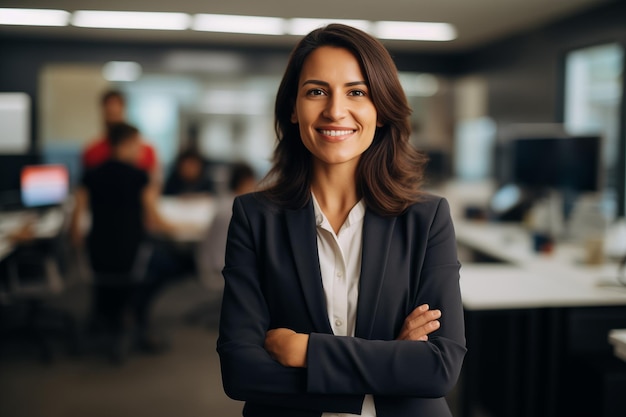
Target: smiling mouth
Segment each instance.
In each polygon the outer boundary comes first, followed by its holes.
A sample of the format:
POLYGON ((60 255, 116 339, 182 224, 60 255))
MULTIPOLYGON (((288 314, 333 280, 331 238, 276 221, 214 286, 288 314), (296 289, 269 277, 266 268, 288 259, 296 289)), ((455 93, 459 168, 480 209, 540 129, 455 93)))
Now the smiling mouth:
POLYGON ((317 129, 319 130, 317 131, 326 136, 335 137, 343 136, 351 134, 357 131, 352 129, 348 130, 333 130, 317 129))

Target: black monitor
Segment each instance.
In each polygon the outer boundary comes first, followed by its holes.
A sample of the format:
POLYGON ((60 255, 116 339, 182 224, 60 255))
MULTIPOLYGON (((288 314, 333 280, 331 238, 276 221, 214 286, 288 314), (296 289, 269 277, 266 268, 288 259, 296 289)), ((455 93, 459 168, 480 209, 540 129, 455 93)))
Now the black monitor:
POLYGON ((40 156, 33 154, 2 154, 0 157, 0 209, 15 209, 21 207, 21 175, 22 169, 26 166, 40 163, 40 156))
POLYGON ((517 184, 536 189, 544 189, 548 188, 576 192, 598 191, 600 186, 601 140, 599 136, 574 136, 572 137, 546 137, 520 138, 513 140, 511 149, 513 181, 517 184))
POLYGON ((425 175, 426 179, 429 184, 434 184, 442 182, 446 180, 451 176, 451 172, 448 153, 442 150, 428 150, 422 152, 427 155, 428 159, 425 170, 425 175))

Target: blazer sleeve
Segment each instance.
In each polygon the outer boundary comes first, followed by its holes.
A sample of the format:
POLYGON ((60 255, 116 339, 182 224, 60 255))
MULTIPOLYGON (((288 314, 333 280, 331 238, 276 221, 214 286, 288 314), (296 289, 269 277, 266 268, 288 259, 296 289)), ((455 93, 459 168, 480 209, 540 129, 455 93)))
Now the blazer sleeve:
POLYGON ((356 413, 360 412, 363 399, 361 395, 313 394, 307 392, 307 378, 305 369, 284 367, 272 358, 264 348, 265 336, 270 324, 269 311, 262 291, 259 267, 251 225, 241 200, 236 198, 233 207, 233 215, 228 234, 225 267, 223 271, 225 286, 221 311, 219 337, 217 345, 220 360, 224 390, 228 396, 234 399, 275 406, 322 412, 345 412, 356 413))
POLYGON ((442 313, 440 329, 429 336, 429 341, 368 340, 354 337, 340 337, 318 333, 310 335, 307 357, 308 362, 307 387, 309 392, 327 394, 349 393, 354 394, 397 395, 416 397, 443 397, 452 389, 458 378, 465 353, 464 319, 459 284, 459 264, 457 258, 455 236, 447 202, 442 199, 438 204, 429 229, 423 263, 420 274, 418 292, 414 307, 427 302, 431 307, 440 309, 442 313))

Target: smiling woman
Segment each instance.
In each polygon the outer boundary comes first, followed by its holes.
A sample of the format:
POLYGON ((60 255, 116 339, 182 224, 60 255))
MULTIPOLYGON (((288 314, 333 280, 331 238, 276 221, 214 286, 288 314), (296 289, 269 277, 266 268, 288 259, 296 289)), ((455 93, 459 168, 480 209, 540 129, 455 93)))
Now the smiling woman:
POLYGON ((372 105, 376 121, 363 126, 372 129, 373 136, 371 146, 365 148, 358 164, 357 187, 371 209, 382 215, 392 215, 402 213, 410 204, 419 200, 420 190, 426 158, 409 144, 410 127, 409 118, 411 111, 399 80, 394 62, 382 44, 362 31, 343 25, 329 25, 326 31, 314 31, 303 39, 294 50, 278 91, 275 106, 275 119, 278 143, 274 156, 274 165, 268 176, 271 185, 265 192, 273 200, 290 208, 302 208, 310 199, 309 184, 314 159, 309 158, 310 152, 302 135, 303 124, 298 122, 298 108, 308 101, 302 95, 306 92, 324 97, 318 100, 331 106, 325 109, 325 120, 317 120, 322 125, 342 125, 328 120, 329 112, 346 110, 339 107, 348 102, 372 105), (329 82, 343 83, 345 99, 340 103, 336 92, 323 90, 330 87, 329 82), (346 78, 341 81, 319 79, 315 72, 337 79, 346 78))
POLYGON ((294 49, 277 94, 275 112, 278 143, 265 190, 236 198, 227 243, 224 290, 218 343, 224 388, 229 397, 246 401, 245 416, 413 416, 450 417, 444 396, 456 383, 466 349, 455 238, 446 200, 420 192, 424 157, 409 145, 409 108, 391 57, 379 41, 359 30, 335 23, 309 33, 294 49))
POLYGON ((326 164, 352 164, 348 169, 355 170, 360 156, 372 143, 377 125, 377 113, 368 93, 368 87, 361 72, 357 59, 345 49, 330 47, 321 47, 311 53, 304 66, 300 76, 298 93, 291 121, 299 125, 301 139, 304 145, 313 156, 313 164, 322 170, 326 164))

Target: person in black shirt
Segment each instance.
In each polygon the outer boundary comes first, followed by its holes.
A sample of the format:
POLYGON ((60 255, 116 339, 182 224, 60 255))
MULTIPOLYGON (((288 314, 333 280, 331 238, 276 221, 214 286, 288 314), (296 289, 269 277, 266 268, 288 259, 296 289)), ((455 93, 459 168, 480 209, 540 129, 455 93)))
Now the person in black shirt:
POLYGON ((145 284, 138 285, 144 278, 150 254, 145 250, 147 229, 168 233, 174 232, 174 227, 161 218, 157 210, 158 187, 150 181, 147 173, 135 167, 134 162, 142 147, 138 129, 126 123, 120 123, 110 126, 109 139, 112 149, 111 159, 99 166, 85 172, 80 186, 76 193, 76 205, 72 221, 71 232, 73 243, 80 246, 82 239, 80 220, 89 208, 91 212, 91 228, 87 236, 87 249, 95 280, 93 309, 95 318, 104 321, 114 334, 122 336, 124 316, 127 311, 134 312, 139 337, 146 335, 148 305, 150 301, 141 295, 145 284), (140 306, 133 300, 142 300, 140 306))

